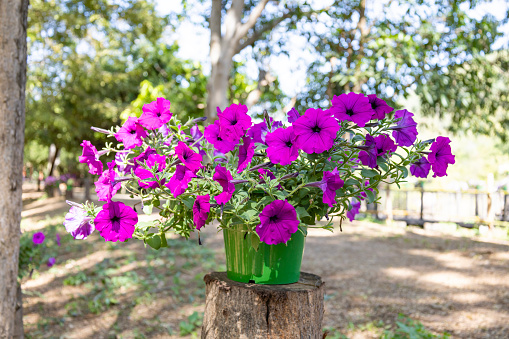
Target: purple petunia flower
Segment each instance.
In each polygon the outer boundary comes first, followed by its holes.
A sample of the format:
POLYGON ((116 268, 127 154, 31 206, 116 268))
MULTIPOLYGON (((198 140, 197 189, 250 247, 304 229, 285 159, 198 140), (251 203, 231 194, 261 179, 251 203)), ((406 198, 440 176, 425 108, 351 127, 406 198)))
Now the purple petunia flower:
POLYGON ((143 141, 142 138, 148 137, 146 132, 141 125, 138 124, 138 118, 133 117, 129 117, 119 130, 115 135, 115 137, 118 141, 123 143, 126 149, 131 149, 142 145, 143 141))
POLYGON ((434 173, 433 177, 442 177, 447 175, 446 172, 449 164, 455 164, 455 157, 452 153, 450 145, 451 140, 447 137, 438 136, 435 142, 433 142, 430 148, 430 152, 431 152, 428 156, 428 160, 434 173))
POLYGON ((410 173, 416 177, 424 178, 428 178, 427 177, 431 168, 431 165, 425 157, 421 157, 417 162, 411 164, 410 167, 410 173))
POLYGON ((285 129, 280 128, 271 133, 267 133, 266 140, 268 146, 267 151, 267 155, 272 163, 279 164, 284 166, 290 164, 298 158, 300 146, 299 144, 297 135, 294 132, 294 128, 291 126, 285 129))
POLYGON ((202 162, 202 156, 194 151, 190 148, 184 143, 184 142, 180 141, 175 149, 175 153, 183 164, 189 169, 195 173, 202 167, 201 160, 202 162))
POLYGON ((148 104, 145 104, 142 109, 143 113, 138 120, 139 124, 148 129, 153 130, 158 129, 171 120, 172 114, 170 111, 170 101, 160 97, 148 104))
POLYGON ((56 241, 58 246, 61 246, 61 237, 57 232, 56 237, 56 241))
POLYGON ((105 240, 114 242, 119 241, 124 241, 127 239, 132 238, 138 219, 137 213, 130 207, 120 202, 113 202, 113 201, 105 204, 94 220, 95 226, 105 240))
POLYGON ((332 105, 330 109, 334 116, 339 122, 344 121, 350 121, 361 127, 364 127, 366 123, 370 120, 375 112, 372 108, 368 98, 362 94, 357 94, 353 92, 346 94, 342 94, 339 96, 334 96, 332 100, 332 105))
POLYGON ((83 150, 82 154, 79 158, 79 163, 86 163, 89 167, 89 173, 95 175, 101 175, 103 171, 103 166, 102 162, 98 160, 99 155, 95 147, 88 140, 83 140, 82 144, 83 150))
POLYGON ((247 113, 248 109, 245 105, 232 104, 223 111, 218 114, 219 119, 220 131, 219 136, 223 139, 237 144, 240 140, 240 138, 244 136, 246 131, 251 127, 251 119, 247 113))
POLYGON ((38 245, 43 243, 45 239, 45 236, 43 232, 38 232, 33 234, 32 240, 35 245, 38 245))
POLYGON ((340 127, 335 119, 331 117, 330 111, 324 111, 319 109, 310 108, 306 110, 305 114, 293 123, 293 130, 297 137, 297 141, 303 151, 309 154, 314 153, 321 153, 331 148, 332 147, 340 127))
POLYGON ((206 152, 201 148, 201 139, 203 138, 203 134, 200 130, 198 126, 199 125, 194 125, 194 126, 190 128, 190 134, 193 140, 192 144, 190 145, 197 147, 199 151, 199 154, 203 156, 202 157, 206 156, 206 152))
POLYGON ((134 170, 140 166, 140 164, 142 164, 146 162, 150 156, 150 155, 157 154, 158 154, 156 150, 154 148, 150 147, 149 147, 145 150, 139 155, 138 156, 133 158, 134 165, 133 168, 134 170))
POLYGON ((161 133, 163 137, 167 137, 170 133, 171 131, 167 124, 163 124, 160 128, 159 126, 158 132, 161 133))
POLYGON ((336 167, 332 172, 326 171, 323 172, 323 177, 322 181, 309 183, 304 186, 309 187, 319 187, 323 192, 323 197, 322 199, 323 203, 329 205, 331 208, 336 202, 336 191, 342 187, 344 183, 341 179, 338 171, 336 167))
MULTIPOLYGON (((157 174, 153 174, 152 171, 139 166, 135 171, 135 175, 140 179, 138 182, 141 188, 151 188, 153 189, 159 187, 159 177, 157 174), (148 179, 152 179, 153 180, 144 181, 148 179)), ((157 154, 151 154, 146 161, 146 165, 151 169, 157 166, 157 172, 163 171, 166 167, 166 156, 157 154)), ((164 186, 164 178, 162 182, 164 186)))
POLYGON ((366 141, 364 146, 364 150, 360 151, 358 158, 362 163, 364 165, 373 168, 377 168, 377 161, 378 157, 385 156, 385 157, 389 154, 396 151, 397 147, 392 139, 387 135, 383 134, 373 138, 369 133, 366 137, 366 141))
POLYGON ((414 114, 405 109, 403 110, 399 110, 395 112, 394 118, 402 118, 396 125, 397 126, 390 128, 393 130, 392 135, 395 139, 397 144, 400 146, 412 146, 416 139, 418 134, 416 126, 417 124, 412 117, 414 114))
POLYGON ((196 177, 194 173, 185 166, 181 165, 177 165, 176 170, 174 174, 165 186, 169 189, 175 197, 181 195, 188 187, 189 182, 195 177, 196 177))
POLYGON ((363 165, 368 166, 372 168, 376 168, 377 166, 377 158, 378 156, 375 139, 370 135, 368 133, 366 136, 366 140, 363 147, 363 150, 359 152, 358 158, 361 162, 363 165))
POLYGON ((372 108, 375 112, 371 119, 376 119, 380 120, 384 119, 387 113, 391 112, 394 109, 388 105, 384 100, 380 99, 375 95, 377 94, 372 94, 367 96, 372 108))
POLYGON ((128 150, 124 152, 117 152, 115 155, 115 161, 117 168, 117 169, 121 174, 126 175, 131 173, 131 169, 135 169, 136 166, 135 166, 131 164, 125 164, 126 160, 130 154, 128 150))
POLYGON ((121 182, 116 180, 116 174, 114 169, 115 165, 115 161, 112 161, 107 164, 108 166, 108 171, 103 172, 101 176, 95 184, 96 187, 95 190, 99 201, 111 201, 112 198, 117 192, 121 187, 121 182))
POLYGON ((299 223, 295 208, 285 200, 276 200, 265 206, 260 215, 261 224, 257 225, 256 232, 260 238, 260 241, 270 245, 274 245, 282 243, 287 243, 293 233, 297 232, 299 223))
POLYGON ((236 143, 224 140, 219 136, 220 127, 218 119, 214 123, 206 127, 205 126, 204 134, 205 138, 209 143, 213 145, 215 149, 225 154, 234 149, 236 145, 236 143))
POLYGON ((52 267, 55 264, 56 260, 54 257, 50 257, 48 260, 47 265, 48 267, 52 267))
POLYGON ((200 230, 205 224, 208 218, 208 214, 210 211, 210 197, 208 194, 204 196, 197 196, 197 197, 193 205, 193 219, 196 229, 200 230))
POLYGON ((241 173, 251 162, 254 155, 255 146, 254 145, 251 138, 247 136, 246 136, 242 138, 243 142, 243 144, 239 146, 238 163, 238 168, 237 173, 241 173))
MULTIPOLYGON (((268 132, 269 134, 269 129, 267 125, 265 120, 260 123, 253 125, 246 133, 246 135, 252 138, 254 143, 259 143, 266 144, 266 136, 268 132)), ((272 132, 273 132, 279 128, 283 127, 283 124, 279 121, 275 121, 274 122, 272 118, 270 118, 271 124, 271 128, 272 132)))
POLYGON ((359 201, 355 199, 353 197, 351 202, 352 208, 348 211, 347 212, 347 216, 351 222, 352 221, 355 220, 356 215, 359 213, 360 209, 360 201, 359 201))
POLYGON ((89 235, 93 233, 94 229, 90 222, 92 219, 91 217, 87 216, 87 212, 83 209, 75 206, 72 206, 66 216, 63 224, 68 232, 76 239, 86 239, 89 235))
POLYGON ((300 116, 299 112, 294 108, 292 108, 287 114, 288 122, 291 124, 297 120, 300 116))
POLYGON ((215 172, 213 176, 213 180, 217 181, 221 186, 224 191, 215 197, 217 204, 224 204, 230 200, 235 190, 235 185, 231 182, 233 178, 230 172, 226 168, 218 165, 215 169, 215 172))

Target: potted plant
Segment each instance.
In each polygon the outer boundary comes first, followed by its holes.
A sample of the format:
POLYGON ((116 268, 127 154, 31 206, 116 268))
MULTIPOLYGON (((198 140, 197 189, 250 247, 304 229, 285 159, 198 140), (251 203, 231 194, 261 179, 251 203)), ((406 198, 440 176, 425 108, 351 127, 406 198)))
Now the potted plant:
POLYGON ((166 233, 173 232, 186 238, 212 222, 223 231, 226 252, 228 277, 237 281, 270 284, 292 283, 298 281, 307 227, 316 227, 332 230, 336 219, 353 218, 358 211, 361 200, 377 202, 377 185, 382 182, 398 185, 410 174, 426 178, 432 169, 435 176, 445 176, 448 165, 455 163, 447 137, 439 137, 435 140, 419 141, 413 114, 404 109, 396 111, 375 95, 349 93, 333 97, 331 107, 326 110, 309 108, 301 115, 293 108, 283 121, 275 121, 265 113, 263 121, 254 124, 245 105, 232 104, 223 111, 218 109, 218 119, 202 130, 198 125, 204 118, 181 122, 170 110, 170 101, 161 98, 143 106, 141 117, 130 117, 122 125, 106 130, 91 128, 108 136, 113 140, 100 152, 88 141, 82 142, 83 150, 80 162, 89 164, 90 173, 100 176, 95 185, 98 198, 104 205, 99 207, 89 202, 82 204, 73 203, 64 223, 68 231, 77 239, 84 239, 96 229, 106 241, 125 241, 136 238, 156 249, 167 246, 166 233), (137 202, 134 209, 114 199, 115 193, 123 186, 137 202), (159 218, 150 222, 138 222, 138 204, 146 215, 158 210, 159 218), (104 154, 115 154, 115 158, 104 166, 99 157, 104 154))

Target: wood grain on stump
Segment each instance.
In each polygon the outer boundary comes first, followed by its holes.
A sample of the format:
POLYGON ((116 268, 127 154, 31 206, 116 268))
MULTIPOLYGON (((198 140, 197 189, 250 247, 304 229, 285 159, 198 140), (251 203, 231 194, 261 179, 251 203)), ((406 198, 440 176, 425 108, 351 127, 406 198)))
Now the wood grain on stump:
POLYGON ((206 304, 202 330, 202 338, 213 339, 246 338, 244 339, 268 338, 315 339, 323 337, 321 325, 324 311, 323 301, 324 295, 324 284, 319 276, 302 272, 298 283, 283 285, 269 285, 247 284, 233 281, 227 278, 226 272, 213 272, 205 276, 206 290, 206 304))

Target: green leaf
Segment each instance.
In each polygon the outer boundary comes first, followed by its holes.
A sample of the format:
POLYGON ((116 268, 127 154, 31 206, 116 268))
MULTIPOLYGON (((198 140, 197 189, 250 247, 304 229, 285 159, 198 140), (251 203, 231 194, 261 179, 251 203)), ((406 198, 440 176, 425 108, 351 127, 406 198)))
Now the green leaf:
POLYGON ((264 150, 268 148, 268 146, 264 144, 260 143, 255 143, 256 146, 255 151, 255 152, 264 150))
POLYGON ((352 178, 347 179, 344 183, 344 186, 360 186, 360 185, 359 181, 352 178))
POLYGON ((402 172, 403 173, 402 176, 404 178, 408 177, 408 169, 406 167, 402 166, 399 167, 399 168, 402 172))
POLYGON ((372 178, 380 174, 377 171, 369 169, 362 169, 361 171, 361 175, 365 177, 372 178))
POLYGON ((241 214, 240 217, 247 221, 251 220, 253 217, 259 213, 258 211, 254 209, 251 209, 241 214))
POLYGON ((299 206, 299 207, 296 208, 297 216, 298 214, 299 220, 303 221, 302 220, 302 218, 309 217, 310 217, 310 215, 304 207, 299 206))
POLYGON ((138 222, 136 226, 137 229, 140 230, 148 229, 149 228, 154 227, 154 221, 146 221, 144 222, 138 222))
POLYGON ((145 239, 145 242, 151 247, 157 250, 161 247, 161 236, 160 238, 159 234, 151 234, 150 237, 145 239))
POLYGON ((188 209, 192 209, 194 204, 194 199, 191 197, 185 197, 187 198, 182 198, 182 201, 184 204, 188 209))
POLYGON ((146 215, 150 215, 152 214, 153 206, 151 205, 144 205, 143 210, 143 211, 146 215))
POLYGON ((261 242, 260 241, 257 234, 253 232, 253 233, 250 234, 251 245, 255 251, 258 251, 259 246, 261 242))
POLYGON ((382 157, 378 157, 377 159, 377 163, 380 168, 384 171, 387 172, 389 169, 388 164, 387 166, 386 160, 382 157))
POLYGON ((365 190, 365 192, 367 196, 368 203, 372 203, 376 198, 376 196, 374 192, 370 190, 365 190))

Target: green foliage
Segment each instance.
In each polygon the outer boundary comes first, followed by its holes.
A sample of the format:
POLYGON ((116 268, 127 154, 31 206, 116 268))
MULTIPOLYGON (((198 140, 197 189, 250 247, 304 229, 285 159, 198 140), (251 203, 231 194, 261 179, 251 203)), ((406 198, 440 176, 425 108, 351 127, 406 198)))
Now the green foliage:
POLYGON ((395 331, 389 330, 385 330, 381 338, 384 339, 431 339, 435 338, 446 339, 451 337, 447 332, 441 335, 436 335, 430 332, 419 322, 406 317, 404 315, 400 314, 396 323, 397 327, 395 331))
POLYGON ((34 271, 39 269, 41 265, 45 265, 50 257, 55 257, 55 248, 57 245, 55 238, 55 233, 53 229, 49 232, 43 232, 45 235, 45 241, 41 244, 34 244, 32 239, 35 232, 26 232, 21 235, 20 240, 20 245, 18 267, 18 279, 20 280, 27 276, 31 276, 34 271))
POLYGON ((509 107, 509 94, 507 89, 509 56, 507 50, 494 50, 494 44, 502 33, 497 29, 509 20, 498 21, 489 14, 477 19, 469 16, 468 11, 475 11, 476 7, 488 1, 471 2, 464 0, 450 2, 429 0, 376 2, 350 0, 341 2, 341 6, 332 6, 323 16, 310 18, 311 28, 303 32, 320 56, 309 67, 307 85, 298 98, 297 109, 302 110, 314 104, 324 107, 328 106, 333 96, 352 91, 378 94, 382 97, 394 97, 388 103, 394 107, 397 101, 414 93, 418 94, 423 114, 447 117, 450 121, 449 128, 456 132, 467 130, 506 138, 509 125, 506 112, 509 107), (323 27, 319 32, 316 26, 323 27))
POLYGON ((181 336, 189 335, 190 334, 195 334, 196 336, 196 330, 202 325, 203 317, 203 313, 199 313, 195 311, 188 317, 186 321, 182 321, 179 323, 180 335, 181 336))

